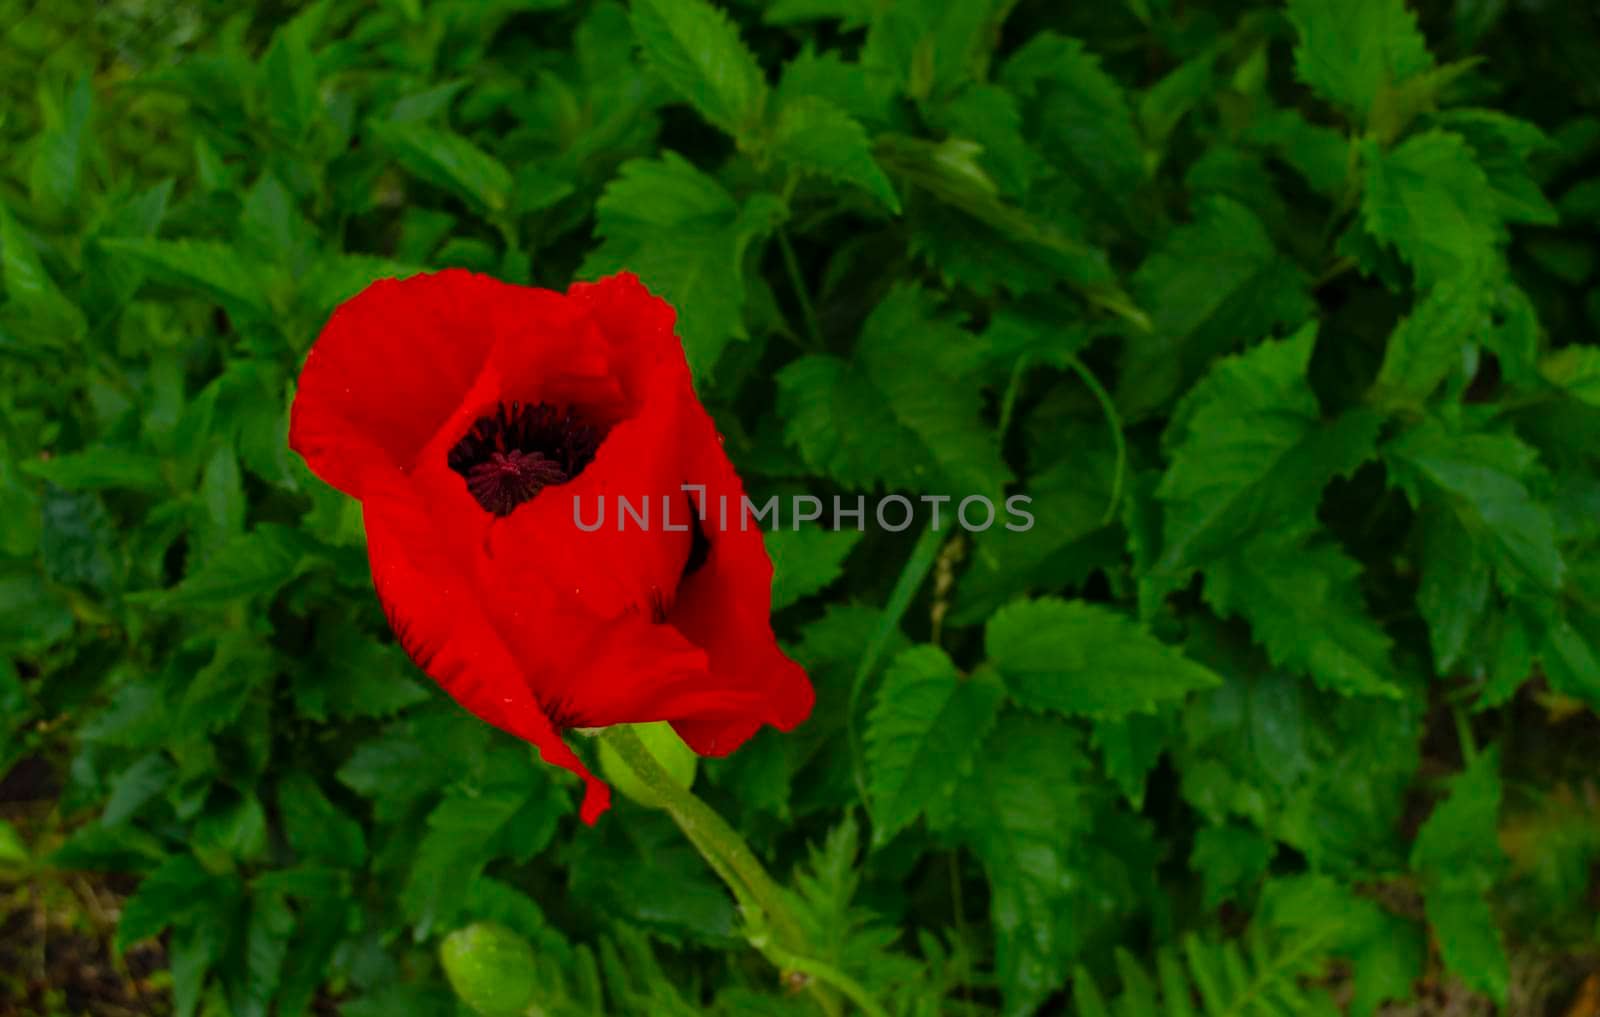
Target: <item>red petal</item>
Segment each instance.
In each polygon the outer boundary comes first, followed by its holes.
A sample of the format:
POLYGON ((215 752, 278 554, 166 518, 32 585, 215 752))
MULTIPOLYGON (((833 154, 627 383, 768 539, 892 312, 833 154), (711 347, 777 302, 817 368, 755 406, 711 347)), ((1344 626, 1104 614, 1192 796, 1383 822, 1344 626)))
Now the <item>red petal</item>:
POLYGON ((685 384, 689 384, 689 373, 681 342, 674 333, 676 311, 664 300, 651 294, 633 273, 622 272, 591 283, 576 283, 569 287, 568 296, 580 307, 585 309, 609 343, 612 350, 612 367, 629 394, 640 400, 650 385, 658 383, 657 370, 665 366, 685 384))
POLYGON ((685 415, 682 441, 691 452, 690 480, 707 485, 703 531, 711 546, 704 565, 682 583, 668 621, 692 642, 706 650, 713 675, 756 694, 762 709, 748 713, 720 712, 674 722, 674 730, 701 755, 726 755, 752 736, 763 722, 789 731, 809 716, 815 695, 805 672, 779 649, 770 624, 772 566, 757 523, 741 531, 743 487, 722 447, 710 417, 697 402, 685 415), (727 504, 727 526, 721 526, 721 505, 727 504))
POLYGON ((495 338, 488 311, 520 289, 459 269, 401 279, 378 280, 335 310, 305 360, 291 414, 290 443, 318 476, 347 493, 360 498, 364 472, 374 467, 405 470, 470 388, 483 367, 495 338))
POLYGON ((609 806, 609 789, 585 767, 550 721, 525 672, 486 616, 475 579, 456 565, 464 548, 454 521, 424 510, 416 490, 400 479, 372 482, 363 506, 374 584, 393 628, 410 657, 461 705, 482 719, 536 746, 545 762, 568 769, 584 780, 585 794, 579 816, 590 825, 609 806))

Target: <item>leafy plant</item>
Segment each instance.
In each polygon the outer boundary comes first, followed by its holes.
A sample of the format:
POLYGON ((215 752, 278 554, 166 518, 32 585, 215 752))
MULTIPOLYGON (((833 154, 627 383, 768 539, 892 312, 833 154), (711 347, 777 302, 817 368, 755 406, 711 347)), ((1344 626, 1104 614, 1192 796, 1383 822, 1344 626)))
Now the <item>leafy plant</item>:
MULTIPOLYGON (((484 922, 526 942, 545 1013, 888 1013, 1369 1013, 1430 987, 1537 1013, 1524 972, 1545 964, 1561 998, 1595 948, 1593 765, 1600 741, 1600 363, 1594 226, 1600 219, 1600 25, 1586 5, 1440 0, 1138 0, 1093 6, 980 0, 542 0, 167 6, 0 3, 0 803, 4 928, 59 928, 157 952, 175 1014, 456 1014, 439 942, 484 922), (810 721, 700 764, 694 787, 749 842, 823 952, 781 985, 753 946, 764 934, 660 812, 622 801, 592 830, 577 820, 575 783, 454 706, 406 660, 373 596, 360 508, 310 474, 285 444, 293 378, 333 308, 377 279, 452 266, 553 289, 627 268, 672 305, 695 383, 756 506, 776 569, 773 625, 818 691, 810 721), (85 878, 118 891, 120 920, 69 903, 85 878)), ((5 976, 0 1003, 43 1010, 39 980, 5 976)))

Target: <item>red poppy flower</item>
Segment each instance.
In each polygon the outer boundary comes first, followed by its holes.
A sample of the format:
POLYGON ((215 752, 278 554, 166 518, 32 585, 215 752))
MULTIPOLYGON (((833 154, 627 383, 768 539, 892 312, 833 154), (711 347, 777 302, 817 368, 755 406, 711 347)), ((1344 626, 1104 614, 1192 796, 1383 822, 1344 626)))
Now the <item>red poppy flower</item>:
POLYGON ((770 627, 771 566, 758 527, 737 525, 743 489, 706 411, 695 396, 670 307, 626 273, 557 293, 454 270, 376 283, 336 309, 307 358, 291 413, 290 445, 324 481, 361 501, 375 586, 390 623, 412 660, 473 714, 537 746, 545 761, 574 771, 587 783, 581 817, 591 824, 608 805, 610 795, 561 738, 563 729, 664 720, 700 755, 726 755, 766 723, 788 731, 809 715, 814 695, 805 673, 779 650, 770 627), (631 517, 619 528, 618 497, 654 513, 646 527, 631 517), (717 516, 722 497, 731 507, 725 528, 717 516), (593 529, 602 501, 609 516, 593 529))

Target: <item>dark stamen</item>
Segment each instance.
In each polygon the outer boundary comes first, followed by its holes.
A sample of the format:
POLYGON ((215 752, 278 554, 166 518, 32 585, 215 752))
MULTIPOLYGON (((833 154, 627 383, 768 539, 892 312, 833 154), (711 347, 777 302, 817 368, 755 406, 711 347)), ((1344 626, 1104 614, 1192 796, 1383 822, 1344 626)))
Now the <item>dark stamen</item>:
POLYGON ((546 403, 529 406, 513 402, 509 409, 502 402, 494 414, 480 417, 448 453, 447 465, 465 479, 469 491, 484 509, 502 517, 549 486, 562 484, 576 477, 593 459, 602 436, 594 427, 582 423, 570 409, 560 410, 546 403))

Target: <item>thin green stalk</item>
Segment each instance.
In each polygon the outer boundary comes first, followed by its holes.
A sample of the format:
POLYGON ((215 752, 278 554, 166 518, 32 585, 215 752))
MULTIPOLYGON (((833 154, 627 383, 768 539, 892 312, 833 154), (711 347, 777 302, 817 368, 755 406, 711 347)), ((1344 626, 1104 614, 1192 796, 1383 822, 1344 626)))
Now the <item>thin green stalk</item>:
POLYGON ((1127 464, 1127 454, 1121 419, 1111 398, 1095 376, 1076 355, 1067 355, 1067 364, 1089 388, 1099 404, 1107 422, 1115 448, 1116 461, 1110 500, 1101 522, 1105 526, 1114 520, 1121 498, 1127 464))
POLYGON ((771 878, 737 832, 719 815, 690 791, 676 783, 644 745, 630 725, 609 726, 600 735, 657 797, 672 818, 725 880, 742 888, 761 910, 782 943, 798 946, 804 943, 803 933, 779 886, 771 878))
POLYGON ((823 350, 825 346, 817 317, 803 280, 797 258, 787 236, 787 231, 780 226, 776 231, 776 237, 796 299, 799 304, 810 340, 816 350, 823 350))
POLYGON ((813 996, 824 1012, 833 1017, 841 1012, 830 987, 849 997, 869 1013, 882 1013, 865 997, 859 985, 820 961, 809 958, 810 945, 784 894, 740 836, 726 821, 694 794, 674 781, 628 725, 613 725, 599 734, 648 788, 719 877, 729 886, 752 925, 760 930, 750 941, 777 966, 811 977, 813 996))

